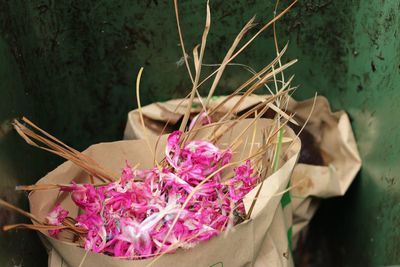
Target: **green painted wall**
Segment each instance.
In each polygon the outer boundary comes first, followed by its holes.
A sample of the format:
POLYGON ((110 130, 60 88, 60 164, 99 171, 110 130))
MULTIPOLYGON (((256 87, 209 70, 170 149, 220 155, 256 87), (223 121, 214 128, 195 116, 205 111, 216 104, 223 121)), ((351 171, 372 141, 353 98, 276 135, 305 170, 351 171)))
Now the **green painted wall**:
POLYGON ((383 266, 400 265, 400 170, 399 159, 400 129, 397 120, 400 114, 400 28, 400 1, 360 1, 352 16, 354 22, 352 37, 344 40, 348 49, 342 60, 346 65, 336 83, 332 83, 333 87, 321 88, 321 93, 328 96, 335 108, 345 109, 350 113, 363 162, 363 167, 358 179, 344 199, 337 199, 326 202, 313 224, 312 236, 306 246, 306 250, 319 250, 310 261, 320 262, 327 261, 334 262, 336 266, 383 266))
MULTIPOLYGON (((186 95, 190 84, 185 69, 176 65, 181 56, 171 1, 153 0, 41 1, 5 0, 0 2, 0 196, 26 207, 26 196, 12 191, 16 184, 32 183, 62 161, 24 144, 8 126, 12 118, 25 115, 72 146, 82 149, 93 143, 121 139, 127 111, 135 107, 134 82, 137 71, 142 66, 146 67, 142 81, 142 104, 186 95)), ((302 246, 301 266, 380 266, 400 263, 400 235, 398 227, 400 220, 400 191, 397 165, 400 133, 395 119, 400 113, 397 103, 400 81, 399 0, 357 0, 343 1, 303 0, 278 24, 281 44, 290 41, 287 59, 298 58, 300 62, 290 71, 296 74, 296 82, 301 86, 297 93, 298 98, 310 97, 316 91, 329 97, 335 109, 343 108, 349 110, 364 162, 364 166, 360 176, 345 198, 325 202, 314 222, 309 238, 302 246)), ((211 1, 212 24, 205 56, 205 63, 218 63, 242 26, 255 14, 259 23, 272 17, 273 1, 243 0, 211 1)), ((20 231, 16 233, 0 234, 0 266, 44 266, 46 262, 45 254, 34 232, 20 231)), ((199 43, 204 22, 204 0, 181 1, 181 18, 187 49, 199 43)), ((258 68, 269 62, 274 54, 270 30, 236 61, 258 68)), ((219 93, 230 91, 249 74, 231 67, 223 78, 219 93)), ((0 224, 23 220, 0 210, 0 224)), ((284 6, 290 1, 282 0, 284 6)))

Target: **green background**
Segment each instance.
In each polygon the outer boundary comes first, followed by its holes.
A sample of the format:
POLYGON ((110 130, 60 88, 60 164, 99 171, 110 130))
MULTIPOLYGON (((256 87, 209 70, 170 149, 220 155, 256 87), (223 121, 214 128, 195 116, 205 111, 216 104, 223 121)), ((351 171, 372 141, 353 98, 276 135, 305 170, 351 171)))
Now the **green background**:
MULTIPOLYGON (((26 116, 73 147, 83 149, 95 142, 121 140, 127 112, 135 107, 134 81, 140 66, 145 68, 142 80, 142 104, 185 96, 189 91, 190 83, 185 68, 176 64, 181 56, 172 1, 160 0, 123 1, 117 0, 77 1, 1 0, 0 8, 0 197, 26 208, 26 194, 13 192, 14 185, 32 183, 56 166, 62 160, 28 146, 11 130, 10 122, 14 117, 26 116)), ((397 120, 399 116, 400 78, 400 0, 352 0, 344 1, 322 0, 303 0, 278 24, 280 45, 290 41, 286 59, 299 58, 299 63, 288 72, 296 74, 295 83, 301 86, 295 94, 300 99, 311 97, 316 92, 329 98, 334 109, 346 109, 351 117, 363 162, 362 172, 344 198, 325 201, 313 222, 309 238, 301 244, 301 251, 297 254, 299 266, 379 266, 400 264, 400 195, 399 176, 400 132, 397 120)), ((234 38, 244 24, 255 14, 260 25, 273 16, 273 1, 211 0, 212 22, 204 63, 217 63, 221 61, 234 38)), ((46 255, 35 233, 24 231, 0 234, 0 266, 46 266, 46 255)), ((188 51, 200 42, 205 15, 205 1, 181 1, 181 20, 188 51)), ((272 32, 268 31, 235 61, 259 69, 273 58, 272 32)), ((224 76, 217 91, 222 94, 230 91, 249 74, 237 67, 230 67, 224 76)), ((0 224, 24 220, 0 209, 0 224)), ((282 0, 281 6, 287 6, 290 1, 282 0)))

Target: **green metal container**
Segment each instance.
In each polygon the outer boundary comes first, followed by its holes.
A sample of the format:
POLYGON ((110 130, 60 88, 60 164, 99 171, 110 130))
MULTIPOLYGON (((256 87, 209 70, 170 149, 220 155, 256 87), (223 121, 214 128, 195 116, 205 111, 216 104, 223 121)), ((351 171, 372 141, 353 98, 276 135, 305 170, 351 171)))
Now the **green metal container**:
MULTIPOLYGON (((32 183, 59 164, 62 160, 26 145, 9 126, 13 118, 24 115, 74 147, 81 150, 93 143, 121 139, 127 112, 135 107, 134 80, 139 67, 145 68, 142 80, 142 100, 143 104, 187 95, 190 83, 185 68, 178 63, 181 57, 172 1, 160 0, 124 1, 120 0, 72 1, 2 0, 0 7, 0 196, 27 209, 26 194, 13 191, 15 185, 32 183)), ((363 162, 362 172, 344 198, 325 201, 312 223, 309 238, 304 241, 296 254, 299 266, 380 266, 400 264, 400 179, 399 175, 400 133, 397 119, 400 115, 399 101, 400 93, 400 0, 355 0, 341 1, 319 0, 302 0, 278 24, 280 45, 290 41, 286 59, 299 58, 299 63, 289 71, 296 74, 295 82, 300 86, 295 95, 301 99, 311 97, 316 92, 329 98, 334 109, 346 109, 351 117, 363 162)), ((265 22, 273 16, 274 1, 251 0, 233 0, 229 1, 211 1, 212 23, 204 63, 219 63, 242 26, 256 13, 258 22, 265 22)), ((0 234, 0 266, 46 266, 46 254, 35 233, 22 230, 17 232, 0 234)), ((180 1, 181 21, 187 48, 191 48, 200 42, 205 15, 205 1, 180 1)), ((258 69, 274 57, 271 29, 235 61, 258 69)), ((219 94, 232 90, 243 78, 233 66, 222 78, 219 94)), ((24 219, 0 210, 0 224, 19 222, 24 219)), ((287 6, 290 1, 284 0, 280 6, 287 6)))

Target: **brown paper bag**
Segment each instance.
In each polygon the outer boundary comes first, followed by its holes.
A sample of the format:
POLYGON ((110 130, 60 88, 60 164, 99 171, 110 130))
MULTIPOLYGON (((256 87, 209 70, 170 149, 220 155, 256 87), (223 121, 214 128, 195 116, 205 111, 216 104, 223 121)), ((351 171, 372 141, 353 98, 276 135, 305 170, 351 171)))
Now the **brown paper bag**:
MULTIPOLYGON (((286 188, 300 151, 300 142, 295 135, 289 128, 285 128, 285 137, 294 141, 292 143, 283 143, 281 165, 279 170, 268 177, 263 184, 257 201, 250 219, 236 226, 230 231, 225 232, 210 240, 200 243, 193 248, 188 250, 178 249, 175 253, 162 256, 153 266, 202 266, 206 267, 217 266, 292 266, 293 262, 289 252, 287 236, 287 230, 281 222, 285 220, 280 204, 282 193, 286 188)), ((124 166, 126 160, 132 163, 140 163, 140 168, 149 168, 153 166, 153 158, 144 140, 133 140, 99 144, 89 147, 84 153, 96 160, 100 165, 114 172, 120 172, 124 166)), ((29 197, 31 213, 41 219, 45 217, 57 201, 61 201, 61 205, 69 211, 71 216, 78 214, 78 209, 67 195, 58 198, 58 190, 47 190, 45 191, 34 191, 29 197)), ((78 267, 85 256, 85 250, 74 244, 49 237, 46 233, 42 233, 54 249, 51 253, 50 266, 55 267, 64 262, 71 267, 78 267)), ((88 175, 71 162, 66 162, 44 177, 37 183, 69 183, 74 180, 82 182, 89 180, 88 175)), ((126 260, 90 252, 86 256, 83 266, 90 267, 107 266, 114 267, 134 266, 138 267, 147 266, 154 259, 138 260, 126 260)), ((245 120, 226 130, 230 133, 223 136, 217 145, 222 148, 230 143, 251 121, 245 120)), ((257 132, 254 144, 262 142, 262 129, 271 126, 273 122, 267 119, 261 119, 256 123, 257 132)), ((243 144, 237 150, 244 153, 235 153, 233 161, 237 160, 249 153, 251 145, 243 144)), ((167 136, 162 136, 156 152, 158 159, 162 158, 167 136)), ((259 186, 249 193, 244 200, 245 206, 248 211, 259 186)), ((208 130, 199 132, 197 139, 201 139, 208 130)), ((150 142, 154 148, 157 138, 150 138, 150 142)), ((252 127, 250 127, 246 135, 253 135, 252 127)))
MULTIPOLYGON (((318 97, 316 101, 313 114, 307 124, 306 128, 313 137, 321 154, 323 161, 323 165, 318 166, 309 164, 298 163, 295 168, 292 177, 292 184, 299 184, 291 190, 294 214, 293 235, 295 245, 298 240, 300 231, 306 227, 314 214, 318 206, 318 201, 311 197, 325 198, 344 195, 350 185, 356 176, 361 166, 361 158, 360 158, 348 115, 343 111, 333 113, 327 100, 323 97, 318 97)), ((302 102, 290 101, 288 109, 296 113, 296 117, 299 122, 303 122, 307 119, 313 103, 313 99, 302 102)))
MULTIPOLYGON (((343 195, 355 177, 361 166, 361 160, 357 148, 349 119, 346 113, 342 111, 332 113, 328 101, 323 97, 317 97, 314 110, 305 128, 305 132, 300 136, 303 142, 300 157, 300 163, 296 165, 291 180, 291 185, 295 187, 291 191, 293 219, 293 243, 295 247, 299 238, 300 233, 307 225, 317 210, 318 202, 314 197, 325 198, 343 195)), ((177 99, 165 102, 151 104, 142 108, 148 134, 155 136, 160 134, 167 120, 170 126, 166 128, 166 133, 179 126, 179 122, 187 107, 187 100, 177 99)), ((314 98, 300 103, 290 99, 287 109, 288 114, 295 113, 294 119, 301 125, 305 123, 312 109, 314 98)), ((138 110, 134 110, 128 113, 128 118, 125 130, 124 139, 135 139, 144 137, 144 132, 141 124, 138 110)), ((238 114, 261 102, 269 96, 249 95, 238 109, 238 114)), ((234 97, 225 104, 223 108, 219 109, 221 113, 229 110, 238 102, 239 97, 234 97)), ((201 103, 197 98, 192 107, 192 118, 201 111, 201 103)), ((213 98, 209 106, 214 107, 227 98, 222 96, 213 98)), ((286 216, 286 221, 290 220, 290 216, 286 216)))

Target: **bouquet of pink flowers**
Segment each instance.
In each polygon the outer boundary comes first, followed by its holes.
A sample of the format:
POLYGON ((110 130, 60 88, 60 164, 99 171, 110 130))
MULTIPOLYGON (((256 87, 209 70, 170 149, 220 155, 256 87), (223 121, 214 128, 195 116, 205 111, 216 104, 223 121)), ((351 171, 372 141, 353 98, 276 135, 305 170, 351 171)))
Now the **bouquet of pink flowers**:
MULTIPOLYGON (((83 184, 74 183, 60 188, 60 192, 69 192, 73 201, 83 212, 73 219, 75 225, 85 231, 84 245, 85 249, 114 256, 132 258, 143 258, 150 257, 160 252, 172 252, 181 247, 191 247, 200 241, 207 240, 224 230, 244 220, 246 215, 244 210, 243 197, 256 185, 260 178, 254 175, 254 171, 248 159, 244 164, 234 168, 234 177, 226 182, 222 182, 222 170, 232 161, 232 152, 228 150, 221 150, 210 142, 197 140, 188 142, 181 149, 180 144, 181 132, 177 131, 169 135, 165 153, 166 165, 146 170, 133 169, 127 163, 119 180, 105 185, 83 184)), ((68 216, 68 211, 57 204, 46 218, 48 225, 61 226, 68 216)), ((61 229, 49 230, 50 236, 57 236, 61 229)))
MULTIPOLYGON (((268 239, 271 230, 276 234, 286 228, 276 221, 284 219, 276 210, 287 185, 300 150, 299 140, 287 126, 276 128, 275 121, 267 119, 247 119, 227 122, 220 127, 214 124, 201 126, 196 133, 175 131, 171 134, 145 140, 124 141, 94 145, 82 153, 70 148, 36 126, 25 118, 25 125, 15 120, 15 128, 29 143, 70 159, 34 185, 18 186, 18 190, 31 190, 30 199, 31 213, 22 213, 32 219, 33 225, 21 224, 6 226, 5 230, 23 227, 40 231, 70 266, 80 266, 83 261, 88 266, 96 266, 105 262, 110 266, 128 266, 129 261, 122 260, 134 259, 136 266, 149 266, 159 261, 162 266, 168 266, 177 260, 181 262, 178 266, 185 266, 194 260, 193 255, 201 255, 201 265, 209 266, 218 261, 228 264, 238 260, 228 256, 236 246, 248 243, 246 249, 238 253, 239 262, 255 262, 261 259, 252 252, 255 248, 259 253, 268 248, 268 239), (122 167, 123 159, 127 160, 118 179, 113 173, 122 167), (274 138, 280 131, 282 135, 279 142, 274 138), (138 163, 135 167, 129 166, 128 162, 138 163), (192 140, 187 140, 189 133, 193 135, 192 140), (278 166, 270 169, 269 164, 278 166)), ((22 211, 0 200, 0 205, 22 212, 22 211)), ((286 237, 284 244, 289 245, 286 237)), ((287 264, 292 261, 286 258, 287 264)))

